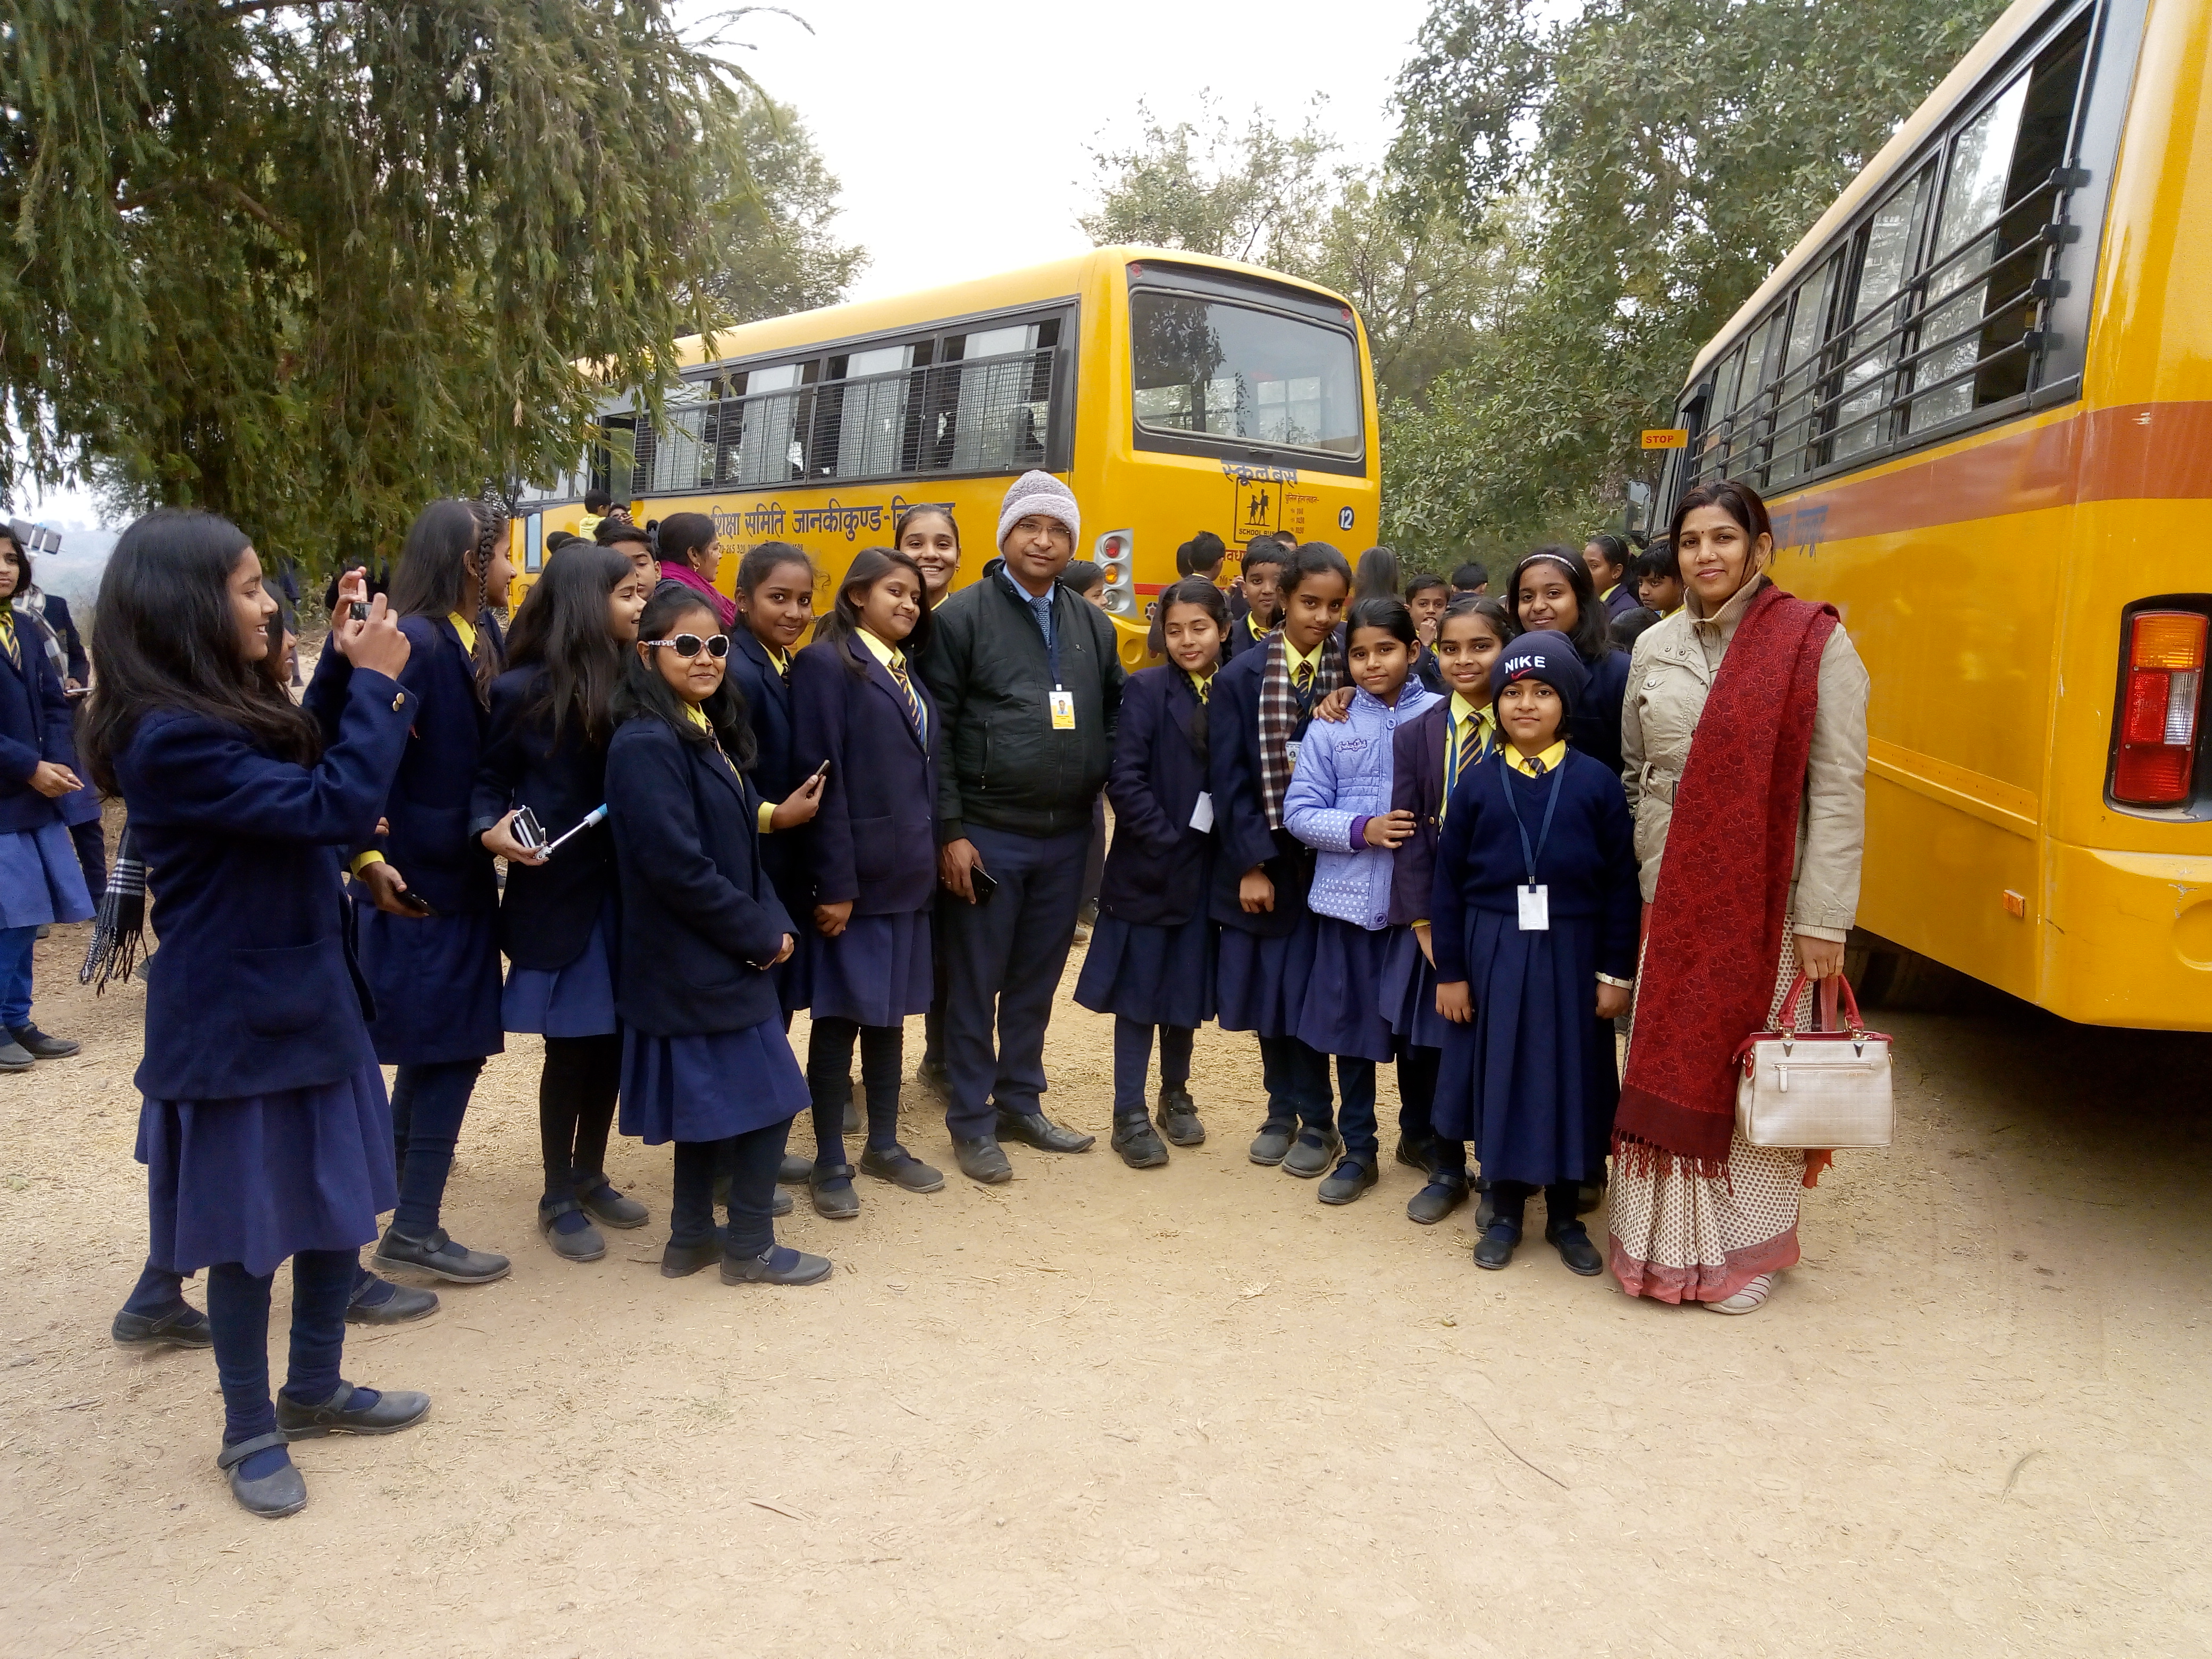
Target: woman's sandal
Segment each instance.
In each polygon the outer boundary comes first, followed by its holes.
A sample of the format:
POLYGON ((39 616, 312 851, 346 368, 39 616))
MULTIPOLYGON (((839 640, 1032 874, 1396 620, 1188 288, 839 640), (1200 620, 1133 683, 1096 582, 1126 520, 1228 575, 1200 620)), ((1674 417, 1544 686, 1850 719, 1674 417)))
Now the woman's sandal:
POLYGON ((1774 1284, 1774 1274, 1764 1273, 1754 1277, 1733 1295, 1723 1300, 1704 1304, 1708 1310, 1724 1315, 1745 1315, 1755 1311, 1770 1297, 1774 1284))

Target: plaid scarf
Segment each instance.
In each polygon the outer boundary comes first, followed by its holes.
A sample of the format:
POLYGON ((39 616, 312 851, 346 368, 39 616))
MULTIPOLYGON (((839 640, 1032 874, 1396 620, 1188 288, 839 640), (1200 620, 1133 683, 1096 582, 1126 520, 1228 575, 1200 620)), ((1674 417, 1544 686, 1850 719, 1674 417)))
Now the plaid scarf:
POLYGON ((145 915, 145 866, 139 856, 132 830, 126 821, 98 908, 92 939, 78 976, 80 983, 94 983, 96 994, 104 991, 111 977, 129 981, 141 951, 145 915))
POLYGON ((1345 682, 1343 648, 1333 633, 1323 641, 1313 682, 1303 699, 1290 681, 1284 635, 1279 629, 1268 636, 1258 702, 1260 783, 1263 811, 1271 830, 1283 828, 1283 803, 1294 767, 1290 745, 1310 720, 1314 703, 1345 682))

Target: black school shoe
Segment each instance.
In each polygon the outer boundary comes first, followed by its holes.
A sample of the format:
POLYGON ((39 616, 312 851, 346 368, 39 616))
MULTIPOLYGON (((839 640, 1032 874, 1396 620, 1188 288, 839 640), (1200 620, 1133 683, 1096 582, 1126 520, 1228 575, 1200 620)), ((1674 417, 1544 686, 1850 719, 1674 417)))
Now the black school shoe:
POLYGON ((1394 1153, 1394 1161, 1427 1175, 1436 1170, 1436 1142, 1433 1139, 1412 1139, 1401 1134, 1397 1140, 1394 1153))
POLYGON ((810 1183, 813 1206, 818 1214, 831 1219, 856 1218, 861 1207, 853 1181, 854 1170, 850 1164, 842 1163, 833 1165, 815 1167, 810 1183))
POLYGON ((597 1261, 607 1254, 604 1237, 584 1217, 584 1207, 575 1200, 562 1199, 550 1204, 541 1201, 538 1209, 538 1223, 541 1232, 554 1252, 565 1260, 580 1263, 597 1261), (577 1217, 580 1224, 564 1230, 559 1223, 568 1215, 577 1217))
POLYGON ((870 1148, 864 1150, 857 1167, 873 1177, 890 1182, 904 1191, 918 1194, 931 1194, 941 1190, 945 1183, 942 1172, 913 1157, 902 1145, 884 1149, 870 1148))
POLYGON ((290 1440, 314 1438, 334 1433, 378 1435, 394 1433, 415 1425, 428 1415, 430 1397, 420 1392, 398 1390, 378 1391, 358 1388, 342 1380, 334 1393, 323 1402, 311 1404, 296 1401, 281 1389, 274 1403, 278 1427, 290 1440))
POLYGON ((1545 1238, 1557 1249, 1565 1266, 1579 1276, 1596 1276, 1603 1271, 1602 1258, 1582 1223, 1578 1220, 1557 1226, 1547 1226, 1545 1238))
POLYGON ((1291 1146, 1297 1133, 1296 1121, 1269 1121, 1265 1122, 1249 1149, 1249 1160, 1254 1164, 1269 1167, 1280 1166, 1291 1146))
POLYGON ((917 1069, 916 1079, 921 1085, 933 1091, 943 1100, 949 1102, 951 1096, 949 1073, 941 1060, 933 1061, 925 1058, 917 1069))
POLYGON ((1493 1220, 1474 1248, 1473 1259, 1478 1267, 1499 1271, 1510 1265, 1514 1251, 1522 1237, 1522 1227, 1509 1221, 1493 1220))
POLYGON ((0 1043, 0 1073, 18 1073, 32 1070, 37 1063, 34 1055, 11 1038, 3 1043, 0 1043))
POLYGON ((588 1172, 578 1176, 574 1183, 577 1200, 593 1218, 603 1224, 626 1230, 643 1226, 650 1218, 647 1206, 622 1194, 611 1185, 604 1172, 588 1172))
POLYGON ((803 1186, 809 1184, 814 1166, 813 1160, 799 1154, 786 1152, 780 1164, 777 1179, 778 1185, 803 1186))
POLYGON ((424 1318, 437 1310, 440 1301, 435 1293, 421 1288, 397 1285, 370 1274, 359 1282, 346 1310, 346 1322, 352 1324, 390 1326, 424 1318), (380 1300, 371 1299, 380 1286, 391 1293, 380 1300))
POLYGON ((748 1283, 795 1286, 811 1285, 828 1278, 835 1269, 830 1259, 775 1245, 758 1256, 734 1257, 726 1255, 722 1257, 720 1278, 726 1285, 748 1283))
POLYGON ((1169 1161, 1169 1152, 1148 1120, 1141 1115, 1115 1119, 1110 1142, 1111 1147, 1133 1170, 1164 1167, 1169 1161))
POLYGON ((149 1348, 164 1346, 191 1349, 204 1349, 212 1347, 211 1328, 204 1313, 182 1302, 175 1309, 154 1317, 124 1310, 115 1316, 110 1334, 119 1347, 149 1348))
POLYGON ((680 1244, 672 1240, 665 1246, 659 1271, 662 1276, 673 1279, 688 1276, 720 1261, 724 1255, 724 1230, 717 1226, 708 1237, 696 1243, 680 1244))
POLYGON ((1322 1203, 1340 1206, 1352 1203, 1379 1180, 1379 1174, 1374 1163, 1369 1159, 1355 1157, 1346 1157, 1340 1162, 1333 1172, 1321 1182, 1316 1196, 1322 1203))
POLYGON ((246 1480, 241 1474, 240 1466, 257 1453, 287 1445, 289 1437, 281 1431, 222 1447, 216 1460, 217 1468, 227 1474, 231 1492, 240 1507, 262 1518, 281 1518, 297 1512, 307 1504, 307 1489, 301 1472, 287 1460, 280 1468, 257 1480, 246 1480))
POLYGON ((1317 1129, 1309 1127, 1299 1132, 1297 1138, 1280 1162, 1284 1172, 1304 1180, 1317 1177, 1328 1172, 1337 1159, 1343 1143, 1335 1129, 1317 1129))
POLYGON ((55 1037, 44 1033, 33 1024, 8 1028, 15 1043, 31 1054, 34 1060, 55 1059, 74 1055, 81 1052, 82 1043, 76 1040, 55 1037))
POLYGON ((1042 1110, 1033 1113, 1012 1111, 1001 1107, 997 1113, 996 1132, 998 1139, 1015 1139, 1042 1151, 1071 1153, 1084 1152, 1095 1145, 1095 1135, 1069 1129, 1053 1121, 1042 1110))
POLYGON ((424 1273, 459 1284, 484 1284, 506 1276, 512 1264, 504 1255, 470 1249, 452 1240, 443 1227, 434 1228, 430 1235, 416 1240, 401 1233, 395 1224, 386 1231, 372 1260, 377 1267, 424 1273))
POLYGON ((1468 1199, 1470 1188, 1464 1171, 1440 1169, 1431 1173, 1428 1182, 1408 1202, 1406 1212, 1409 1219, 1425 1226, 1439 1223, 1468 1199))
POLYGON ((957 1164, 963 1174, 982 1184, 1000 1184, 1012 1180, 1012 1166, 996 1138, 988 1135, 971 1138, 955 1137, 952 1143, 957 1164))
POLYGON ((1192 1147, 1203 1144, 1207 1134, 1186 1085, 1163 1085, 1157 1100, 1157 1123, 1169 1141, 1178 1147, 1192 1147))

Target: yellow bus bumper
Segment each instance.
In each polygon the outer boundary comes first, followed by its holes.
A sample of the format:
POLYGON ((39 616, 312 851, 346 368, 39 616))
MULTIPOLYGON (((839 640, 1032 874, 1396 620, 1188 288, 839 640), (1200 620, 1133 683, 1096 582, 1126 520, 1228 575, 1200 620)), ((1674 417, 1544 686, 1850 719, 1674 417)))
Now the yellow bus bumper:
POLYGON ((2212 1030, 2212 858, 2131 853, 2074 846, 2048 842, 2041 1005, 2064 1018, 2083 1023, 2153 1029, 2212 1030))

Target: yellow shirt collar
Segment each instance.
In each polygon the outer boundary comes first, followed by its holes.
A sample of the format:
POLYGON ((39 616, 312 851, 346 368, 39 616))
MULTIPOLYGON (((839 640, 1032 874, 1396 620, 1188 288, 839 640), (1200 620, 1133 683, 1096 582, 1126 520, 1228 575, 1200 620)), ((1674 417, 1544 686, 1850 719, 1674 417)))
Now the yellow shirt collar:
POLYGON ((1557 769, 1563 762, 1567 747, 1566 742, 1563 739, 1556 742, 1532 760, 1508 744, 1502 749, 1508 764, 1525 775, 1539 776, 1537 763, 1540 763, 1542 774, 1547 775, 1557 769))
POLYGON ((1468 720, 1472 719, 1486 727, 1495 727, 1495 708, 1488 705, 1478 709, 1468 702, 1463 694, 1455 690, 1450 696, 1448 716, 1455 739, 1468 720))
POLYGON ((1284 641, 1286 672, 1293 675, 1300 665, 1309 666, 1317 675, 1326 640, 1309 653, 1302 653, 1291 644, 1285 633, 1284 641))
POLYGON ((465 652, 472 655, 476 647, 477 629, 458 611, 449 612, 448 619, 454 628, 465 652))
POLYGON ((855 630, 856 635, 881 665, 890 669, 895 663, 902 669, 905 662, 903 653, 863 627, 855 630))
POLYGON ((1243 620, 1251 638, 1255 641, 1263 640, 1271 629, 1263 629, 1258 623, 1256 612, 1248 611, 1247 615, 1243 620))
POLYGON ((684 706, 687 715, 692 723, 701 729, 711 732, 713 728, 701 705, 686 702, 684 706))

